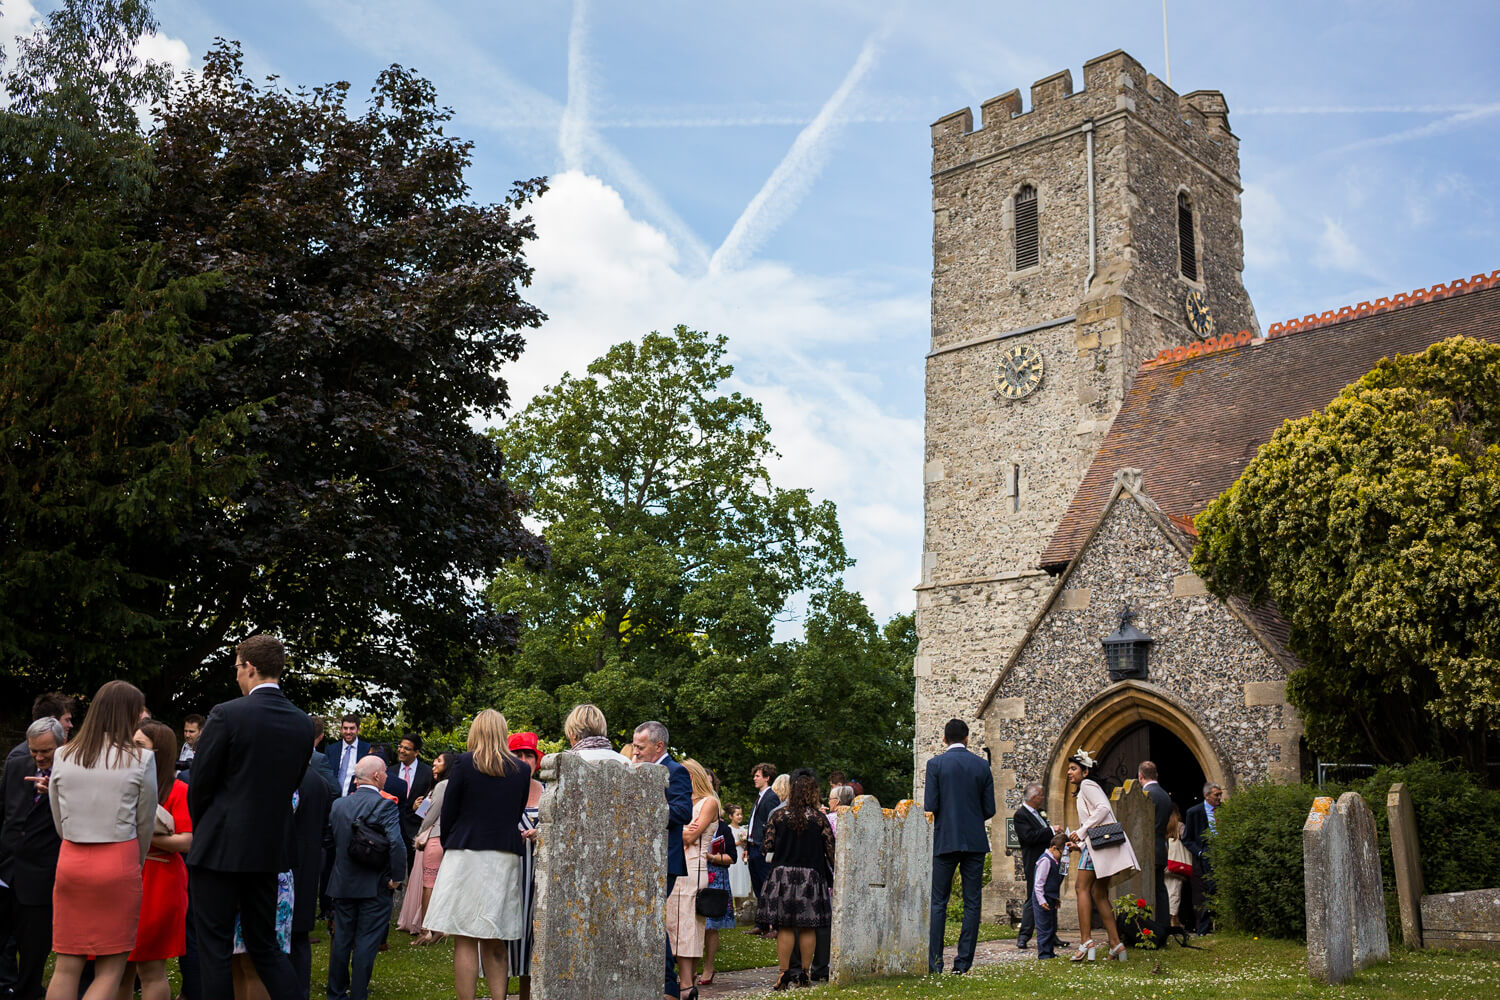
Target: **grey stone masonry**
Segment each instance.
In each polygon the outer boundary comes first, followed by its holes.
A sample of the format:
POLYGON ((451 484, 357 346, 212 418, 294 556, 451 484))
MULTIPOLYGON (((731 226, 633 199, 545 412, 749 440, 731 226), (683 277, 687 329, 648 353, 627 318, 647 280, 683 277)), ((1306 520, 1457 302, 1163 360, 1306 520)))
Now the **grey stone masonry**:
POLYGON ((1420 902, 1426 947, 1456 950, 1479 949, 1500 951, 1500 888, 1424 896, 1420 902))
POLYGON ((1303 829, 1307 962, 1310 977, 1315 981, 1335 985, 1348 979, 1354 972, 1353 872, 1349 834, 1342 815, 1331 797, 1316 798, 1303 829))
POLYGON ((549 785, 540 802, 534 931, 533 988, 537 996, 552 1000, 655 1000, 662 996, 665 935, 663 904, 666 888, 667 771, 658 765, 585 760, 571 753, 546 755, 540 775, 549 785))
POLYGON ((1404 943, 1410 948, 1420 948, 1424 946, 1421 918, 1421 903, 1424 887, 1413 799, 1403 783, 1395 783, 1390 788, 1387 798, 1387 813, 1401 924, 1404 943))
POLYGON ((1374 816, 1363 797, 1353 792, 1346 792, 1337 800, 1337 809, 1343 819, 1349 837, 1351 850, 1354 945, 1353 958, 1355 968, 1360 969, 1389 960, 1389 943, 1379 847, 1374 816))
POLYGON ((929 897, 932 875, 933 818, 907 799, 892 809, 882 809, 874 796, 862 796, 838 810, 830 951, 830 976, 832 983, 845 983, 868 977, 923 974, 928 968, 929 897))

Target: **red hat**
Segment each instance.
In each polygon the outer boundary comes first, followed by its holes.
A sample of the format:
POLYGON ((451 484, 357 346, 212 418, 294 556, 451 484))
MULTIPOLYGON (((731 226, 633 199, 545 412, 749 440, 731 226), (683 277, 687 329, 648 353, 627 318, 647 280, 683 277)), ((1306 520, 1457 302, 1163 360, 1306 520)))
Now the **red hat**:
POLYGON ((528 750, 540 756, 537 733, 531 732, 519 732, 511 735, 509 739, 509 749, 512 753, 524 750, 528 750))

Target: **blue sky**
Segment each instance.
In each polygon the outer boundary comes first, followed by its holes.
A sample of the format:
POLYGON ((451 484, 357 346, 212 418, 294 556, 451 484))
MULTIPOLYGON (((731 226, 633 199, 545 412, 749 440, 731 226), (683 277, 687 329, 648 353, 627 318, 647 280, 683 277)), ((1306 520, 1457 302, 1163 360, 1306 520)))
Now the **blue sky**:
MULTIPOLYGON (((652 2, 419 3, 414 0, 263 0, 257 3, 157 1, 162 34, 150 51, 178 62, 199 59, 216 34, 242 41, 251 71, 304 85, 346 79, 362 94, 382 67, 398 61, 428 76, 455 114, 454 131, 477 141, 472 179, 477 200, 499 200, 514 178, 552 175, 554 189, 533 208, 539 226, 533 299, 551 315, 510 377, 521 401, 565 370, 579 371, 608 344, 680 322, 730 335, 740 387, 764 402, 782 457, 775 472, 781 485, 810 487, 837 502, 856 567, 848 579, 881 617, 912 607, 921 551, 922 354, 927 350, 930 232, 929 122, 1067 67, 1081 87, 1083 61, 1121 47, 1164 77, 1160 0, 1050 3, 652 2)), ((1223 90, 1241 146, 1247 283, 1261 324, 1500 267, 1500 111, 1500 4, 1391 2, 1199 3, 1169 2, 1173 88, 1223 90)), ((9 30, 49 3, 0 0, 9 30)))

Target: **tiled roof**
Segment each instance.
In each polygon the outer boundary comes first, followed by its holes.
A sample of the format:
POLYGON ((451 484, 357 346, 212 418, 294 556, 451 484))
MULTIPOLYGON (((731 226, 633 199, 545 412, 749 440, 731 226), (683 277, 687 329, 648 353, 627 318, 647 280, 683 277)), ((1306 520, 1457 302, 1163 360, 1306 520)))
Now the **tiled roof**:
POLYGON ((1418 353, 1433 343, 1459 334, 1500 343, 1500 270, 1495 273, 1272 326, 1265 339, 1237 333, 1166 352, 1142 366, 1070 506, 1039 562, 1054 571, 1072 560, 1108 502, 1117 469, 1135 467, 1143 471, 1143 489, 1180 528, 1232 484, 1257 451, 1286 420, 1300 418, 1327 405, 1343 389, 1388 355, 1418 353))

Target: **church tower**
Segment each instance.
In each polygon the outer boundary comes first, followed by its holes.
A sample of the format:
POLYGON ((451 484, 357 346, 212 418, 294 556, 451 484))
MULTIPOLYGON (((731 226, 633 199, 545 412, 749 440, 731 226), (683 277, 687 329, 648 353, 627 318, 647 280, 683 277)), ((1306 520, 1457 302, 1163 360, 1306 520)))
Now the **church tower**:
MULTIPOLYGON (((1038 561, 1097 450, 1140 364, 1165 348, 1243 329, 1259 330, 1241 275, 1243 265, 1238 140, 1229 130, 1227 104, 1217 90, 1177 94, 1118 50, 1085 63, 1081 92, 1066 70, 1032 84, 1028 111, 1016 89, 983 103, 979 128, 967 107, 932 125, 933 244, 932 331, 926 362, 925 534, 917 607, 916 776, 920 792, 926 760, 941 747, 942 723, 955 716, 975 725, 974 748, 985 743, 975 712, 1052 586, 1038 561)), ((1026 778, 996 765, 997 793, 1026 778)))

